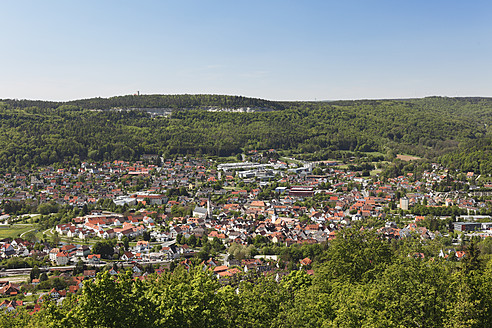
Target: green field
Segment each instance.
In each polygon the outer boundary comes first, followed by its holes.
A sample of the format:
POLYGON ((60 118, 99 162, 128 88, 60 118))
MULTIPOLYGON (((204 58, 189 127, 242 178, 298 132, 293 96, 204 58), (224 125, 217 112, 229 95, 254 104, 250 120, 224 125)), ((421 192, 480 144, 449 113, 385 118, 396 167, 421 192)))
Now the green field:
MULTIPOLYGON (((279 160, 280 160, 287 163, 288 164, 292 163, 300 165, 302 165, 302 162, 299 160, 293 159, 295 158, 280 157, 279 160)), ((293 156, 295 156, 294 154, 293 156)))
POLYGON ((20 236, 20 234, 35 228, 35 226, 33 225, 19 225, 13 224, 15 225, 1 225, 0 228, 0 239, 7 238, 16 238, 20 236))
POLYGON ((370 173, 371 176, 375 176, 375 175, 383 173, 382 172, 382 170, 380 169, 375 169, 377 170, 372 170, 370 173))

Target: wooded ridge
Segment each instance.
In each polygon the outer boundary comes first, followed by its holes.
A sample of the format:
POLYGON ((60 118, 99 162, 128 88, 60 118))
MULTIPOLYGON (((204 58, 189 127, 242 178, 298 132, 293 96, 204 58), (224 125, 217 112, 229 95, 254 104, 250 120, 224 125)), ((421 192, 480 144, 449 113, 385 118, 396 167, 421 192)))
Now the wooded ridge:
POLYGON ((340 157, 343 151, 362 152, 378 151, 384 154, 391 151, 416 155, 434 160, 440 156, 448 164, 478 173, 490 173, 490 127, 492 119, 492 98, 448 98, 436 97, 402 100, 368 100, 321 102, 277 102, 242 97, 209 95, 143 95, 56 102, 21 100, 0 100, 0 165, 2 169, 88 160, 103 161, 124 159, 135 160, 147 152, 166 156, 185 155, 231 156, 254 149, 275 149, 290 154, 301 154, 301 159, 320 160, 340 157), (174 108, 170 117, 153 117, 144 111, 114 111, 113 108, 174 108), (212 112, 199 109, 210 106, 220 108, 267 108, 267 112, 212 112), (474 150, 473 156, 463 152, 470 149, 474 150))

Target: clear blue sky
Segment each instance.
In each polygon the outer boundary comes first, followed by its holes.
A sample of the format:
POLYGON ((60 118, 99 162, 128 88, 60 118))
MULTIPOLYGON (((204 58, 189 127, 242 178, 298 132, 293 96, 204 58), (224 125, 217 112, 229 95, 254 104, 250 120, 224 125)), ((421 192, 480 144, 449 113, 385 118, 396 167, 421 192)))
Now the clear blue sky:
POLYGON ((161 1, 89 0, 80 1, 62 0, 2 1, 0 13, 0 98, 64 100, 132 94, 138 91, 144 94, 228 94, 276 100, 317 100, 420 97, 432 95, 449 96, 492 96, 492 1, 418 0, 356 1, 348 0, 326 1, 250 0, 198 1, 184 0, 161 1))

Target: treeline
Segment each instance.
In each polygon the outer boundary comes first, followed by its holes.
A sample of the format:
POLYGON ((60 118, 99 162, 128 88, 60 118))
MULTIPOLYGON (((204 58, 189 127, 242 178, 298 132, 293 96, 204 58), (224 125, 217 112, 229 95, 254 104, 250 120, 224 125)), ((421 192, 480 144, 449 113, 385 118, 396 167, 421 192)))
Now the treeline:
MULTIPOLYGON (((14 313, 1 312, 0 327, 235 327, 480 327, 489 327, 492 320, 492 265, 473 242, 466 249, 466 257, 460 261, 428 257, 425 248, 438 246, 418 239, 391 243, 378 237, 373 231, 343 230, 323 254, 323 258, 314 268, 314 276, 309 276, 304 269, 293 271, 285 276, 248 273, 241 277, 232 277, 227 284, 221 283, 210 271, 198 266, 187 267, 180 265, 173 271, 151 276, 143 280, 132 278, 131 272, 112 278, 107 272, 99 274, 94 282, 86 281, 80 294, 68 296, 61 305, 52 300, 43 302, 41 311, 31 316, 19 308, 14 313)), ((492 245, 484 241, 479 246, 488 250, 492 245)))
POLYGON ((195 109, 205 107, 236 108, 246 107, 262 109, 280 110, 284 109, 284 105, 280 102, 269 101, 261 99, 238 96, 214 95, 127 95, 107 98, 95 98, 76 100, 64 102, 56 102, 29 100, 3 100, 4 103, 14 107, 21 108, 37 107, 42 108, 56 108, 63 106, 74 109, 92 109, 105 110, 123 108, 159 108, 182 109, 195 109))
MULTIPOLYGON (((478 103, 463 99, 451 100, 447 98, 439 99, 360 101, 323 103, 277 103, 241 97, 221 96, 127 96, 104 99, 91 99, 62 103, 3 100, 0 104, 0 168, 9 169, 58 163, 77 163, 84 161, 135 160, 147 152, 166 156, 191 155, 231 156, 253 149, 271 149, 283 150, 288 154, 305 154, 306 158, 321 160, 342 156, 344 151, 372 152, 400 152, 433 158, 455 151, 461 143, 487 144, 487 126, 492 125, 491 105, 488 99, 478 103), (236 106, 265 106, 282 110, 248 113, 212 112, 196 109, 174 111, 170 117, 152 118, 142 111, 111 111, 99 110, 116 106, 193 108, 201 105, 228 106, 236 106), (133 98, 142 99, 140 103, 130 104, 133 98), (161 100, 167 103, 156 103, 161 100)), ((488 164, 473 166, 474 172, 491 173, 490 160, 488 164)), ((463 160, 471 163, 478 154, 474 158, 463 160)))

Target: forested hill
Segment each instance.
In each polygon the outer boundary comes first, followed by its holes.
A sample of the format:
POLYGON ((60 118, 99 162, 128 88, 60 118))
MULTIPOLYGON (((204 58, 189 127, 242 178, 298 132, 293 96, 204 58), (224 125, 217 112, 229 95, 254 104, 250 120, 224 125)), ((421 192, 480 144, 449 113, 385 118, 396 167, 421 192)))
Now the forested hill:
MULTIPOLYGON (((478 97, 458 97, 454 98, 446 97, 435 97, 407 99, 385 100, 388 101, 393 101, 405 104, 410 104, 412 106, 428 112, 433 113, 438 116, 445 115, 450 115, 459 118, 465 118, 470 117, 475 121, 484 120, 484 123, 491 120, 492 112, 492 98, 478 97)), ((357 104, 378 106, 383 100, 360 100, 356 101, 339 101, 333 102, 330 104, 352 107, 357 104)))
POLYGON ((250 108, 261 109, 280 110, 284 108, 283 103, 239 96, 211 95, 127 95, 107 98, 95 98, 76 100, 65 102, 58 102, 27 100, 3 100, 3 102, 13 107, 20 108, 32 107, 47 108, 54 108, 65 105, 71 106, 71 108, 96 109, 102 110, 128 108, 160 108, 183 109, 197 109, 207 107, 230 108, 250 108))
MULTIPOLYGON (((66 102, 46 102, 19 100, 0 100, 0 168, 9 169, 65 162, 77 163, 82 160, 135 160, 147 152, 169 156, 177 154, 228 156, 254 149, 274 149, 302 155, 306 160, 320 160, 340 157, 345 151, 394 151, 417 155, 432 159, 449 153, 446 162, 453 162, 453 158, 471 159, 462 154, 472 147, 479 158, 472 169, 478 173, 489 168, 481 164, 491 157, 487 144, 492 122, 492 98, 445 98, 435 97, 405 100, 371 100, 324 102, 274 102, 240 97, 183 95, 179 96, 126 96, 103 99, 99 98, 66 102), (170 117, 153 118, 145 112, 100 110, 114 107, 127 108, 151 108, 160 107, 189 109, 174 111, 170 117), (210 112, 195 108, 207 107, 261 107, 275 110, 259 112, 210 112)), ((455 163, 457 167, 468 167, 455 163)))

